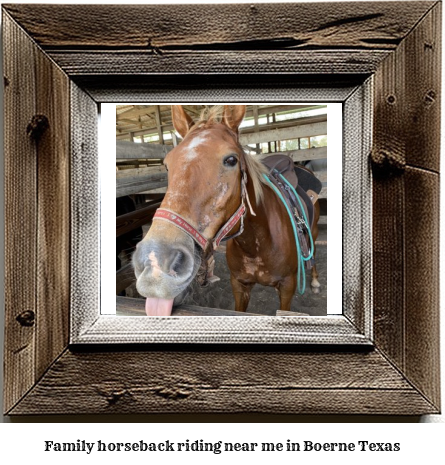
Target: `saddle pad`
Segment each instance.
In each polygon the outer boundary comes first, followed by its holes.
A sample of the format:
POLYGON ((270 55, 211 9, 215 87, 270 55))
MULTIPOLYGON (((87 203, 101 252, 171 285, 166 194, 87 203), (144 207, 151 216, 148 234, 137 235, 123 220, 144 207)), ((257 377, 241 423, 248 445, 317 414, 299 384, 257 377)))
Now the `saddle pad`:
POLYGON ((322 188, 322 183, 311 171, 304 167, 300 166, 295 166, 295 171, 298 179, 298 183, 306 193, 310 189, 320 195, 322 188))

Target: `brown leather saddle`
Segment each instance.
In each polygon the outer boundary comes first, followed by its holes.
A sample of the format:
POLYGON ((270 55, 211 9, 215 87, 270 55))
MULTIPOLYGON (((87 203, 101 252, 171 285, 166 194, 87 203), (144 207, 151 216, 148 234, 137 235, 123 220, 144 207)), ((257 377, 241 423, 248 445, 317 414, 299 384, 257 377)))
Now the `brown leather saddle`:
MULTIPOLYGON (((308 169, 301 166, 296 166, 291 158, 284 154, 278 153, 266 157, 261 160, 268 170, 268 179, 280 192, 289 209, 293 214, 295 223, 297 226, 299 241, 304 255, 309 254, 309 235, 314 222, 314 205, 322 188, 322 184, 318 178, 308 169), (293 187, 295 191, 294 193, 280 176, 281 174, 293 187), (300 199, 300 203, 295 196, 295 192, 300 199), (303 217, 306 216, 308 225, 303 217), (302 207, 305 210, 303 215, 302 207)), ((313 261, 307 261, 308 269, 312 266, 313 261)))
MULTIPOLYGON (((309 227, 312 227, 314 218, 314 205, 322 189, 322 183, 310 170, 304 167, 295 165, 292 159, 286 155, 281 153, 268 156, 262 159, 262 163, 268 168, 269 174, 273 174, 274 170, 286 178, 293 186, 303 202, 308 212, 309 227)), ((288 196, 288 191, 280 189, 282 193, 288 196)))

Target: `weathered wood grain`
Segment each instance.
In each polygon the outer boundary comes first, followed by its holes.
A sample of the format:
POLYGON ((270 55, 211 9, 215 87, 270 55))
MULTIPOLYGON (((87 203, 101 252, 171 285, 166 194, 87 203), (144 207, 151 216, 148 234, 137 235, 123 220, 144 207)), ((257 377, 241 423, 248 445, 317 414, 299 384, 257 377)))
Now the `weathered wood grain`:
POLYGON ((37 259, 36 370, 37 378, 41 376, 52 362, 64 349, 68 343, 69 335, 70 256, 70 214, 69 210, 70 186, 69 176, 70 162, 70 114, 69 79, 41 50, 37 50, 35 55, 36 77, 36 114, 45 115, 48 121, 48 128, 35 141, 37 153, 37 199, 38 213, 37 236, 37 259))
POLYGON ((411 165, 428 169, 439 172, 440 164, 440 146, 439 142, 441 114, 441 86, 442 16, 442 3, 438 2, 430 12, 407 38, 404 44, 407 58, 406 65, 406 93, 401 97, 405 100, 406 111, 403 117, 408 124, 406 128, 406 163, 411 165), (411 125, 415 125, 412 130, 408 129, 411 125))
POLYGON ((368 79, 365 83, 352 94, 344 103, 343 118, 343 127, 342 192, 342 255, 343 259, 342 264, 343 290, 342 301, 343 305, 342 312, 362 334, 372 337, 372 323, 371 319, 372 301, 372 236, 371 231, 372 219, 372 186, 368 158, 372 145, 372 134, 371 130, 372 114, 372 79, 368 79))
POLYGON ((129 263, 118 270, 117 269, 116 276, 116 294, 119 294, 136 281, 134 270, 131 263, 129 263))
POLYGON ((375 86, 374 139, 372 158, 374 165, 373 214, 374 257, 374 338, 377 345, 435 405, 439 405, 438 361, 437 346, 429 342, 437 338, 438 314, 438 202, 439 195, 437 173, 439 169, 439 118, 440 101, 437 89, 440 84, 439 48, 440 33, 435 34, 440 26, 440 4, 437 4, 393 54, 384 61, 376 74, 375 86), (410 166, 425 167, 425 171, 410 166))
MULTIPOLYGON (((253 316, 258 316, 258 314, 245 312, 243 313, 232 310, 202 307, 190 305, 180 305, 182 306, 172 308, 172 316, 228 316, 232 317, 253 316)), ((116 316, 135 316, 146 317, 145 306, 145 299, 138 299, 116 296, 116 316)))
POLYGON ((104 103, 127 102, 152 102, 169 104, 186 102, 245 103, 255 102, 259 100, 272 103, 290 101, 324 102, 328 101, 344 101, 355 88, 363 83, 363 75, 351 74, 347 73, 336 75, 334 82, 331 75, 298 74, 297 68, 291 73, 262 74, 266 68, 262 68, 261 79, 261 85, 258 77, 246 72, 242 74, 201 74, 202 78, 196 79, 196 74, 181 74, 180 86, 176 75, 150 75, 149 81, 146 75, 115 75, 105 74, 72 76, 73 80, 92 97, 96 100, 104 103))
POLYGON ((116 238, 128 232, 133 230, 138 227, 142 226, 150 222, 154 215, 156 209, 160 207, 161 202, 157 202, 149 206, 141 208, 133 212, 128 213, 120 216, 116 218, 116 238))
POLYGON ((116 141, 116 159, 164 159, 166 155, 173 147, 162 145, 157 144, 141 143, 136 143, 125 141, 116 141))
POLYGON ((134 178, 122 178, 117 180, 116 193, 117 198, 122 196, 131 195, 156 189, 167 186, 167 175, 157 175, 156 178, 148 177, 148 179, 134 178))
POLYGON ((76 328, 86 328, 93 323, 99 314, 100 279, 99 248, 100 241, 99 232, 99 195, 98 178, 99 174, 98 161, 98 136, 97 131, 98 109, 97 104, 84 92, 71 81, 70 88, 71 164, 70 168, 71 198, 70 210, 71 214, 71 268, 71 288, 70 303, 71 309, 70 340, 73 332, 76 328))
POLYGON ((405 318, 404 309, 405 305, 404 286, 403 243, 404 239, 403 216, 403 179, 397 178, 393 179, 373 179, 373 302, 374 340, 378 347, 391 358, 400 369, 404 369, 404 323, 405 318))
POLYGON ((33 62, 37 49, 27 35, 5 14, 2 27, 4 50, 3 58, 4 74, 4 95, 5 115, 4 124, 5 188, 5 336, 4 407, 5 411, 13 407, 35 383, 35 350, 36 278, 36 263, 37 249, 36 238, 37 216, 37 167, 36 146, 34 142, 27 134, 27 127, 36 112, 35 69, 33 62))
MULTIPOLYGON (((140 168, 131 168, 119 169, 116 173, 116 179, 128 178, 162 173, 163 174, 167 173, 165 166, 157 164, 140 168)), ((141 162, 141 164, 145 165, 144 161, 141 162)), ((118 167, 122 168, 122 164, 118 167)))
POLYGON ((61 48, 72 49, 76 47, 90 49, 147 49, 159 54, 170 47, 189 48, 194 46, 199 49, 233 47, 239 50, 296 47, 333 47, 394 49, 418 22, 419 17, 427 13, 434 3, 415 1, 407 3, 377 2, 326 3, 320 15, 320 5, 315 3, 267 4, 214 4, 210 9, 199 5, 35 5, 31 8, 27 5, 10 4, 3 6, 32 36, 43 49, 61 48), (70 18, 69 25, 70 34, 66 35, 66 18, 70 18))
POLYGON ((235 351, 223 351, 219 348, 201 346, 194 351, 189 348, 178 350, 168 345, 148 351, 66 352, 54 365, 41 381, 11 413, 18 415, 40 413, 178 413, 335 413, 412 414, 437 411, 407 383, 402 376, 376 351, 358 353, 353 351, 335 349, 307 352, 259 349, 249 350, 239 348, 235 351))
POLYGON ((240 143, 244 145, 274 141, 289 139, 294 139, 304 137, 309 137, 327 134, 327 122, 317 122, 319 123, 306 124, 290 128, 275 129, 263 131, 256 133, 244 134, 240 133, 240 143))
POLYGON ((323 74, 327 75, 347 73, 362 74, 369 74, 376 71, 379 64, 390 52, 386 50, 364 50, 357 51, 350 48, 346 51, 326 50, 311 51, 283 49, 279 51, 247 50, 242 53, 231 51, 210 51, 203 56, 202 51, 168 51, 159 56, 150 51, 62 51, 48 51, 49 55, 60 65, 63 70, 74 77, 94 73, 120 75, 132 75, 136 73, 157 74, 177 74, 179 69, 200 74, 218 73, 225 74, 261 74, 265 68, 271 73, 288 73, 323 74))
POLYGON ((405 232, 405 288, 406 310, 404 333, 404 345, 405 371, 408 378, 435 405, 440 407, 440 357, 439 346, 431 342, 439 339, 440 322, 439 291, 439 194, 440 190, 439 175, 422 169, 407 167, 404 178, 405 203, 404 214, 406 227, 405 232))
POLYGON ((297 161, 303 161, 321 159, 327 158, 327 147, 313 147, 315 148, 297 150, 289 151, 283 151, 282 153, 286 154, 292 158, 294 162, 297 161))
MULTIPOLYGON (((142 168, 120 170, 116 172, 116 197, 121 197, 127 195, 131 195, 165 186, 167 185, 167 171, 164 165, 142 168)), ((165 146, 159 146, 152 144, 143 144, 146 145, 152 145, 152 147, 161 147, 161 151, 165 152, 163 147, 168 148, 165 146)), ((152 153, 159 154, 159 150, 150 151, 144 150, 145 153, 152 153)), ((141 145, 129 142, 126 144, 131 144, 135 146, 141 145)), ((137 149, 133 154, 140 153, 137 149)))
POLYGON ((404 103, 406 78, 405 70, 406 56, 405 42, 398 49, 384 61, 375 76, 375 83, 372 161, 383 160, 382 170, 375 170, 373 182, 373 270, 374 290, 373 294, 374 310, 374 339, 379 348, 389 356, 399 368, 404 369, 404 326, 405 322, 404 269, 404 218, 403 214, 404 196, 404 183, 402 177, 385 175, 389 171, 403 170, 405 150, 405 130, 408 123, 405 119, 405 107, 404 103))
MULTIPOLYGON (((260 132, 267 131, 273 129, 281 129, 293 127, 294 128, 320 122, 326 122, 327 120, 326 114, 319 114, 321 115, 316 115, 300 117, 296 117, 289 119, 267 123, 260 126, 257 132, 254 127, 247 127, 239 129, 241 135, 260 132)), ((307 107, 308 111, 311 108, 317 108, 317 106, 307 107)), ((270 113, 266 113, 266 116, 272 114, 270 113)))
POLYGON ((410 36, 389 56, 383 61, 376 74, 376 94, 375 133, 379 134, 373 152, 374 162, 382 164, 394 171, 403 170, 405 163, 439 172, 439 146, 436 141, 440 132, 440 76, 441 68, 439 63, 441 50, 441 6, 439 2, 426 18, 422 20, 410 36))

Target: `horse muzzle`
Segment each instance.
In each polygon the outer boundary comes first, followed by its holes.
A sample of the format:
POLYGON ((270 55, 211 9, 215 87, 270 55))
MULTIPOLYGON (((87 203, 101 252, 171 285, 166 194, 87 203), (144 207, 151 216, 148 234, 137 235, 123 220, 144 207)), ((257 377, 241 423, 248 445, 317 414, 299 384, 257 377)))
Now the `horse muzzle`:
POLYGON ((139 243, 133 256, 133 264, 137 280, 136 287, 139 293, 146 298, 146 314, 155 316, 170 315, 174 299, 185 291, 193 279, 200 265, 200 259, 196 256, 194 242, 189 238, 182 234, 174 240, 161 239, 155 234, 149 233, 144 240, 139 243))

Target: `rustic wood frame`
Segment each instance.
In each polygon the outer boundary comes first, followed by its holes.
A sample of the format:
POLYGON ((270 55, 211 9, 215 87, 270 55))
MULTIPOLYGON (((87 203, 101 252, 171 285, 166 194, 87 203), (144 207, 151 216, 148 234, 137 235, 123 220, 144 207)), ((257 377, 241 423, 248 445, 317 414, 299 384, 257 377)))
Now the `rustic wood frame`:
MULTIPOLYGON (((411 414, 436 413, 440 411, 439 360, 439 207, 439 173, 441 2, 335 3, 321 4, 187 5, 178 6, 44 5, 3 5, 5 115, 6 264, 5 277, 5 370, 4 411, 9 415, 64 413, 356 413, 411 414), (324 88, 340 90, 352 85, 359 90, 372 78, 372 124, 358 120, 355 127, 372 127, 373 204, 372 229, 372 313, 358 312, 349 322, 371 345, 344 340, 342 345, 189 345, 173 344, 108 346, 70 343, 70 308, 74 295, 79 306, 93 306, 91 297, 75 288, 86 284, 69 279, 75 268, 92 266, 97 250, 84 255, 72 229, 82 223, 87 232, 98 211, 90 211, 95 190, 82 171, 71 170, 72 156, 94 169, 95 160, 88 158, 98 141, 93 126, 99 102, 154 99, 176 101, 206 88, 221 102, 229 94, 239 102, 255 86, 290 95, 297 86, 315 94, 324 88), (71 184, 83 185, 76 209, 70 203, 71 184), (287 17, 278 27, 271 18, 287 17)), ((94 290, 99 281, 86 283, 94 290)))

